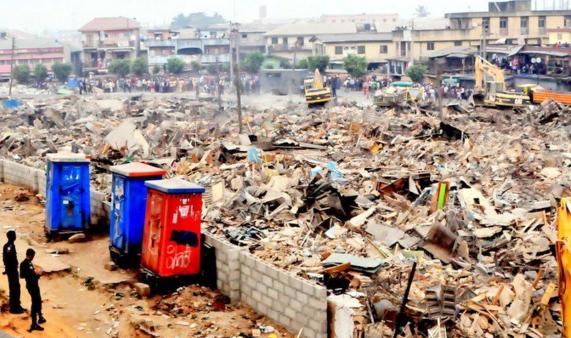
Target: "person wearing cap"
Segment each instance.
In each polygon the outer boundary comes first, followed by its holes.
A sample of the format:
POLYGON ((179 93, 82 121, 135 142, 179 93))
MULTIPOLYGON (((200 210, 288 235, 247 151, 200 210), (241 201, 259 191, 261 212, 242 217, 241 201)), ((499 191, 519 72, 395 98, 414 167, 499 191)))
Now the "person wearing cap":
POLYGON ((15 246, 16 234, 15 230, 11 229, 7 232, 8 242, 3 247, 3 263, 5 268, 4 275, 7 275, 9 287, 9 299, 10 313, 15 314, 22 314, 26 310, 21 306, 20 299, 20 285, 18 275, 18 262, 16 248, 15 246))
POLYGON ((36 269, 32 262, 35 256, 35 251, 29 247, 26 252, 26 257, 20 265, 20 278, 26 280, 26 288, 30 295, 32 301, 31 308, 31 314, 32 324, 28 332, 31 332, 35 330, 41 331, 45 330, 39 325, 45 323, 46 321, 42 314, 42 300, 38 281, 43 272, 41 269, 36 269))

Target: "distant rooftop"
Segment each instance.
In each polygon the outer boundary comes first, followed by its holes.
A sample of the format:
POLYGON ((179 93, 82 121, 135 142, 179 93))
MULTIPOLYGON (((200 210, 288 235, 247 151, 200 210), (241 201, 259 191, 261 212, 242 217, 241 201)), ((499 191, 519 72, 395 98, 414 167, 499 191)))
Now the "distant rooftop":
POLYGON ((355 34, 328 34, 318 35, 314 37, 324 43, 339 42, 363 42, 392 41, 392 33, 359 33, 355 34))
POLYGON ((141 28, 140 23, 132 19, 127 18, 123 17, 104 17, 102 18, 95 18, 85 25, 78 30, 81 32, 100 31, 119 30, 123 30, 141 28))
POLYGON ((266 33, 265 36, 301 36, 325 34, 342 34, 357 33, 357 26, 353 23, 336 23, 332 24, 326 23, 318 23, 312 22, 310 23, 297 23, 281 26, 266 33))
MULTIPOLYGON (((45 48, 59 48, 65 45, 59 42, 54 39, 40 38, 34 38, 30 39, 15 39, 15 50, 22 49, 45 48)), ((12 42, 10 38, 5 40, 0 40, 0 50, 12 49, 12 42)))
POLYGON ((26 39, 28 39, 37 37, 38 36, 29 33, 14 29, 4 29, 0 28, 0 32, 5 33, 7 38, 26 39))

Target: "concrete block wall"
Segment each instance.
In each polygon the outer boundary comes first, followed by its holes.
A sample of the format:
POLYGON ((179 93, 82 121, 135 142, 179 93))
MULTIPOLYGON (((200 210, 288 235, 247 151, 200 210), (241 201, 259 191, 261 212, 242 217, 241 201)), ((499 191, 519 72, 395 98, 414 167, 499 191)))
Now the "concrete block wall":
MULTIPOLYGON (((303 328, 302 337, 307 338, 327 338, 327 290, 323 287, 300 278, 259 259, 244 249, 234 245, 227 241, 206 233, 204 240, 215 248, 218 284, 218 288, 234 301, 240 301, 251 307, 259 313, 268 317, 292 331, 296 333, 303 328)), ((44 171, 32 168, 7 160, 0 160, 0 177, 6 183, 25 187, 35 192, 45 195, 46 176, 44 171)), ((105 198, 104 194, 91 188, 91 214, 100 221, 108 222, 109 216, 109 203, 103 203, 105 198)))
POLYGON ((325 288, 288 273, 258 258, 247 251, 230 243, 226 240, 217 238, 210 234, 205 234, 205 241, 215 247, 217 268, 218 288, 233 300, 243 302, 258 312, 267 316, 292 331, 296 333, 303 328, 302 336, 308 338, 327 338, 327 292, 325 288))
POLYGON ((262 313, 296 333, 303 328, 302 336, 308 338, 327 338, 327 290, 321 286, 298 277, 274 266, 252 255, 246 251, 241 251, 240 261, 241 281, 241 300, 258 312, 262 313))
POLYGON ((206 244, 207 243, 215 248, 217 275, 217 285, 220 290, 234 301, 238 301, 241 299, 240 284, 240 257, 241 253, 239 248, 226 241, 217 238, 206 232, 205 237, 206 244))

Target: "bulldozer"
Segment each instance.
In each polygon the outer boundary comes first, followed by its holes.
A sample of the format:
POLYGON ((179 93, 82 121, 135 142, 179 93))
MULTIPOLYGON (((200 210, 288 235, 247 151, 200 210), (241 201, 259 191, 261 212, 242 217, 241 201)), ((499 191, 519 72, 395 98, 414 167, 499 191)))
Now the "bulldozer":
POLYGON ((323 105, 331 100, 331 89, 328 87, 324 87, 319 70, 320 69, 316 69, 313 77, 304 80, 304 86, 306 101, 309 107, 312 107, 316 105, 323 105))
POLYGON ((476 105, 489 105, 501 108, 517 107, 521 107, 532 104, 529 95, 523 92, 512 92, 506 90, 504 72, 500 69, 480 56, 476 56, 475 61, 475 66, 474 70, 476 83, 472 97, 476 105))

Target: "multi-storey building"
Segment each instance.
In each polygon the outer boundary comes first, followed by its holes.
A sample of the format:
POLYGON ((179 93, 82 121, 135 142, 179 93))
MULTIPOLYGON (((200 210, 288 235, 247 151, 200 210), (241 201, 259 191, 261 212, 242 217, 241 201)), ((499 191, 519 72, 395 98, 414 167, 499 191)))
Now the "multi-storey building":
POLYGON ((306 22, 304 23, 296 23, 283 26, 277 28, 269 31, 264 35, 266 39, 266 52, 268 55, 275 56, 293 61, 294 57, 296 62, 311 55, 315 54, 314 43, 313 37, 321 35, 352 34, 357 34, 357 26, 353 23, 344 23, 330 24, 322 23, 306 22))
POLYGON ((135 20, 123 17, 109 17, 107 18, 95 18, 78 30, 82 33, 84 71, 91 71, 106 72, 108 66, 113 60, 120 59, 133 59, 140 55, 140 31, 141 25, 135 20))
POLYGON ((71 62, 71 51, 69 46, 58 42, 52 39, 35 38, 29 39, 14 39, 14 47, 13 51, 14 55, 12 57, 12 39, 0 39, 0 74, 5 76, 11 74, 11 62, 13 58, 15 65, 28 65, 32 71, 37 64, 44 64, 49 71, 53 63, 58 62, 71 62))
POLYGON ((394 46, 391 33, 359 33, 355 34, 316 35, 312 40, 314 44, 315 54, 320 54, 329 55, 332 66, 339 66, 343 64, 343 61, 347 56, 352 54, 366 57, 371 69, 379 68, 386 65, 388 57, 394 55, 394 46))
POLYGON ((550 42, 547 28, 571 28, 571 10, 532 10, 532 0, 511 0, 499 2, 489 2, 489 10, 485 12, 450 13, 444 16, 449 20, 449 25, 436 29, 419 29, 414 25, 414 21, 407 27, 393 31, 393 37, 396 53, 396 58, 400 58, 404 65, 408 66, 410 59, 422 60, 435 51, 454 46, 473 46, 483 49, 491 44, 534 45, 548 44, 550 42))

